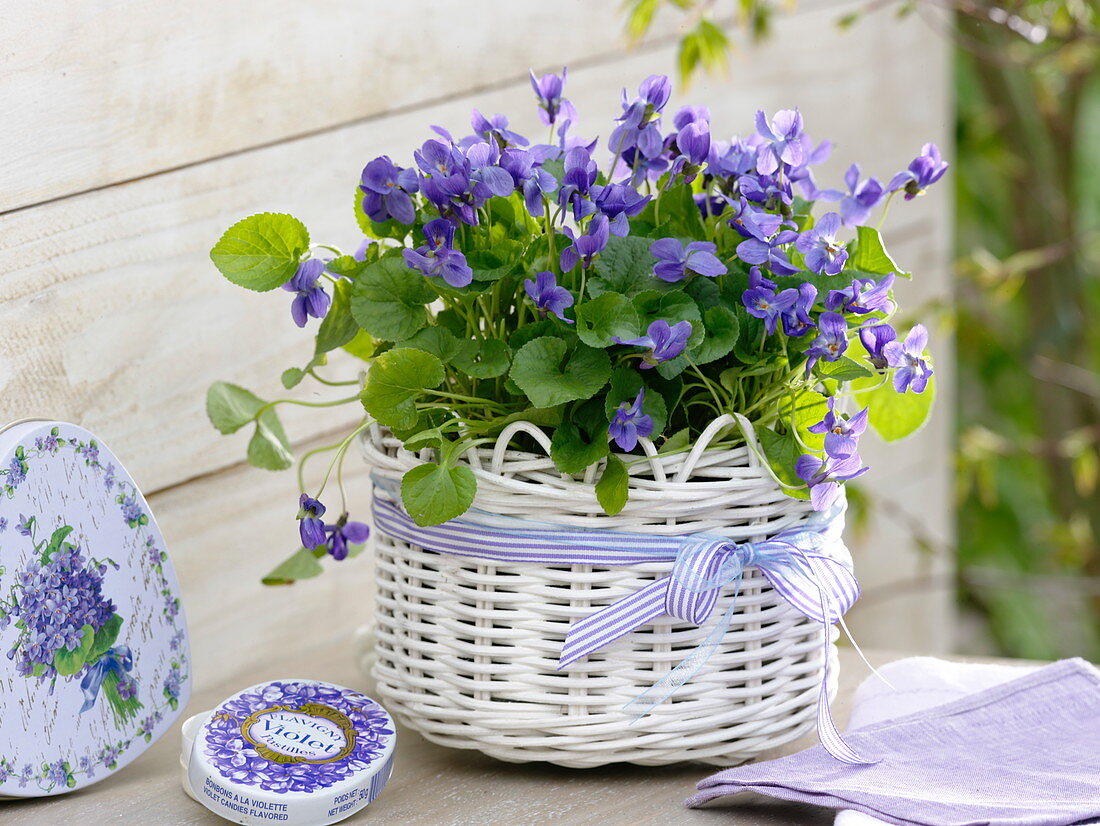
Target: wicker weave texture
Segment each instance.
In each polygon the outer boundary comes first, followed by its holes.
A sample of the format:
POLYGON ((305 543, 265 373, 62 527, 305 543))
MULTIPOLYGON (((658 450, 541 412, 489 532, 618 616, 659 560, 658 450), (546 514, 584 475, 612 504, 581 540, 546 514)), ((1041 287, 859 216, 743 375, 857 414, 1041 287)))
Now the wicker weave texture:
MULTIPOLYGON (((443 746, 475 749, 509 762, 545 761, 578 769, 620 762, 653 765, 690 761, 732 766, 812 730, 822 671, 822 629, 778 598, 757 570, 746 571, 730 629, 706 665, 670 699, 636 722, 621 708, 669 671, 705 638, 709 630, 668 618, 636 631, 560 672, 556 662, 570 623, 637 590, 670 571, 671 564, 649 564, 609 569, 590 566, 498 565, 422 550, 375 530, 372 541, 377 570, 375 622, 362 647, 363 666, 371 670, 384 703, 406 725, 443 746)), ((622 514, 608 518, 595 499, 591 477, 579 479, 559 474, 547 456, 508 449, 515 431, 526 431, 549 453, 546 435, 526 422, 512 425, 493 447, 470 452, 465 456, 478 478, 477 520, 492 525, 490 514, 524 517, 544 522, 663 534, 717 532, 737 541, 756 541, 805 521, 812 512, 807 503, 786 497, 750 450, 706 448, 736 423, 728 416, 715 421, 689 453, 660 456, 649 442, 642 444, 649 459, 632 465, 630 499, 622 514)), ((380 481, 373 495, 391 498, 403 473, 428 456, 406 452, 399 441, 375 426, 364 436, 364 453, 380 481)), ((835 690, 836 649, 830 644, 830 697, 835 690)), ((714 611, 715 620, 725 612, 733 595, 724 593, 714 611)))

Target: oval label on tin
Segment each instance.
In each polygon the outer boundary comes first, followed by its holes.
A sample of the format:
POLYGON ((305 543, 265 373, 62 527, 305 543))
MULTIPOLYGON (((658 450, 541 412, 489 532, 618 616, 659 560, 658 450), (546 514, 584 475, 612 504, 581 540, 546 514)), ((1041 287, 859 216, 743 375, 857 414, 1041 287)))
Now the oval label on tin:
POLYGON ((254 712, 241 725, 242 736, 256 748, 257 753, 266 759, 278 763, 325 763, 341 760, 353 751, 357 737, 353 723, 339 710, 320 703, 307 703, 298 707, 276 706, 254 712))

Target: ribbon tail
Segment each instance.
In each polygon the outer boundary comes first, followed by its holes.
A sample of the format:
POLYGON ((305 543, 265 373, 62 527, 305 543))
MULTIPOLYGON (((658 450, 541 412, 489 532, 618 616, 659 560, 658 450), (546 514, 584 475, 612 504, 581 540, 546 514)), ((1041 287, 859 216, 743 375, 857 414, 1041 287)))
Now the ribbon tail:
POLYGON ((665 578, 654 582, 642 589, 578 621, 571 626, 563 643, 558 665, 559 670, 618 639, 663 614, 664 599, 669 580, 665 578))
POLYGON ((81 682, 81 686, 84 696, 84 702, 78 713, 84 713, 93 708, 102 684, 107 674, 111 669, 110 662, 105 658, 100 660, 91 667, 81 682))
POLYGON ((839 761, 851 765, 872 765, 878 761, 868 760, 859 755, 843 738, 837 728, 831 712, 830 699, 828 695, 830 648, 829 630, 833 622, 838 620, 842 621, 842 612, 838 612, 834 621, 833 615, 833 602, 827 594, 821 582, 820 573, 814 566, 815 559, 799 552, 803 562, 807 565, 818 588, 821 602, 821 619, 823 643, 823 672, 818 701, 817 724, 819 739, 826 752, 839 761))
POLYGON ((81 682, 81 688, 84 694, 84 702, 78 713, 84 713, 93 708, 102 685, 108 674, 113 671, 117 671, 120 676, 132 668, 132 658, 130 650, 126 645, 107 650, 98 661, 93 664, 81 682))
POLYGON ((724 615, 715 625, 704 640, 694 649, 671 671, 624 706, 623 710, 633 717, 632 722, 636 722, 666 700, 692 678, 705 664, 713 654, 728 631, 734 614, 742 576, 738 573, 733 597, 724 615))

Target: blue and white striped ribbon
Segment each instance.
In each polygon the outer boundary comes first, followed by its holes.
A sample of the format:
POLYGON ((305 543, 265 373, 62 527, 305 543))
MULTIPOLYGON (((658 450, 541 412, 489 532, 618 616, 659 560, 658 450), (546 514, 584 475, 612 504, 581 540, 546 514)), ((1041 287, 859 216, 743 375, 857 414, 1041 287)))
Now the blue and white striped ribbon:
POLYGON ((736 543, 725 537, 706 533, 681 536, 650 535, 595 529, 585 530, 515 519, 494 518, 493 527, 457 519, 427 528, 416 525, 403 509, 377 490, 372 511, 376 527, 383 533, 427 550, 497 562, 610 567, 659 562, 673 562, 670 574, 572 624, 563 645, 557 668, 563 668, 665 614, 699 626, 709 619, 724 586, 734 586, 734 600, 704 641, 675 668, 627 706, 640 718, 688 681, 714 653, 730 625, 744 569, 757 567, 775 591, 798 612, 823 625, 824 665, 816 722, 823 747, 838 760, 855 765, 868 763, 843 742, 830 713, 828 696, 829 626, 838 621, 859 597, 859 585, 850 568, 827 552, 829 546, 840 541, 842 509, 820 515, 816 521, 757 543, 736 543))

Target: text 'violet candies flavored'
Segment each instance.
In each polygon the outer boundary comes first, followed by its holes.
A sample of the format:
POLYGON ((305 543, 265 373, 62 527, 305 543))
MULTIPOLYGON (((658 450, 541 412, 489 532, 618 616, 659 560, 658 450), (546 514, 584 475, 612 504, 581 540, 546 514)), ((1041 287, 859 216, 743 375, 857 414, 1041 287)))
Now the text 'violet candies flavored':
POLYGON ((225 819, 241 824, 285 823, 294 826, 321 826, 341 821, 373 802, 387 783, 392 772, 396 733, 392 718, 379 704, 355 690, 332 684, 301 679, 284 679, 252 686, 223 701, 215 710, 191 717, 184 725, 181 758, 183 785, 189 795, 225 819))

